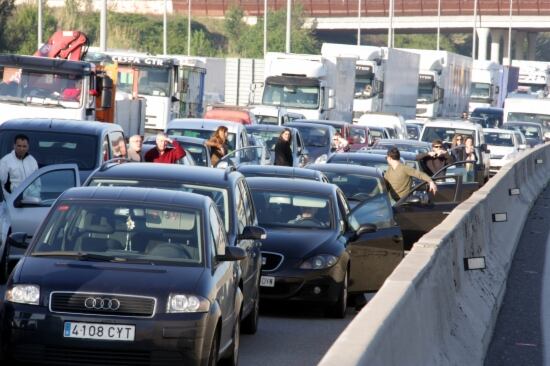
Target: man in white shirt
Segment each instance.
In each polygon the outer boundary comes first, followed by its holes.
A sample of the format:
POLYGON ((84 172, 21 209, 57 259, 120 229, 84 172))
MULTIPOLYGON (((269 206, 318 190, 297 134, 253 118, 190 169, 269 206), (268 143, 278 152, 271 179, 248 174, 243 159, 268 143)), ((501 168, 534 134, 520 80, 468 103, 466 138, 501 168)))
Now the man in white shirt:
POLYGON ((29 140, 27 136, 23 134, 19 134, 15 136, 14 143, 14 149, 0 160, 0 181, 2 188, 5 193, 12 193, 15 188, 25 179, 38 169, 38 165, 35 159, 29 153, 29 140))

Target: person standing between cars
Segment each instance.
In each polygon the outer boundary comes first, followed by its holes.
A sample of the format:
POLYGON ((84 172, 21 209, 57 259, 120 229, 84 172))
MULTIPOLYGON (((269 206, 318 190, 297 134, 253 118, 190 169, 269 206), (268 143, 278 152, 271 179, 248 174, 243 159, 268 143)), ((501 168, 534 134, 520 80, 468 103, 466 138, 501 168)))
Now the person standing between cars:
POLYGON ((137 134, 132 136, 131 136, 129 140, 128 157, 131 161, 138 162, 142 162, 143 160, 141 153, 143 140, 142 136, 137 134))
POLYGON ((412 177, 419 179, 428 183, 430 191, 435 194, 437 191, 437 186, 428 175, 416 169, 401 163, 400 158, 400 153, 397 147, 393 147, 388 150, 387 155, 388 168, 384 174, 384 178, 390 194, 395 201, 397 201, 401 198, 407 196, 411 191, 413 182, 412 177))
POLYGON ((456 134, 453 138, 451 144, 451 154, 454 160, 457 161, 461 161, 465 160, 464 145, 464 138, 461 134, 456 134))
MULTIPOLYGON (((464 151, 464 160, 476 162, 478 161, 478 158, 475 149, 472 137, 468 136, 465 140, 464 151)), ((467 182, 473 182, 475 178, 475 163, 466 163, 465 165, 467 176, 467 182)))
POLYGON ((291 148, 291 132, 289 128, 285 128, 280 134, 277 142, 275 146, 275 156, 274 165, 284 166, 288 166, 293 167, 293 160, 291 148))
POLYGON ((228 131, 227 127, 223 126, 219 126, 209 139, 204 144, 210 148, 211 160, 212 166, 215 167, 221 158, 228 153, 227 144, 228 135, 228 131))
POLYGON ((144 160, 147 162, 163 163, 167 163, 171 164, 175 163, 186 155, 185 151, 176 140, 173 140, 167 137, 165 133, 159 132, 156 137, 156 147, 148 151, 145 155, 144 160), (167 147, 167 144, 172 144, 173 147, 167 147))
POLYGON ((38 165, 37 162, 33 156, 29 154, 29 138, 23 134, 17 134, 14 139, 14 149, 0 160, 0 182, 5 193, 12 193, 15 188, 25 179, 38 169, 38 165))
POLYGON ((432 176, 442 168, 447 165, 451 164, 454 160, 452 158, 444 148, 441 140, 437 139, 432 141, 432 151, 425 153, 421 153, 417 154, 416 159, 420 164, 426 173, 430 176, 432 176))

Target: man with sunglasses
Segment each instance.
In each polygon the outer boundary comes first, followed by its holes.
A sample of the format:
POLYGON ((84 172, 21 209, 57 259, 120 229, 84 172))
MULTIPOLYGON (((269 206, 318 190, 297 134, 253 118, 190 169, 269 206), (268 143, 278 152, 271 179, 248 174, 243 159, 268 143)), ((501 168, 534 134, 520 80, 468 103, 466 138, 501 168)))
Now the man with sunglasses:
POLYGON ((452 163, 453 159, 445 149, 441 140, 437 139, 432 141, 432 151, 425 153, 421 153, 417 154, 416 159, 419 163, 423 169, 429 176, 433 176, 437 172, 443 167, 452 163))

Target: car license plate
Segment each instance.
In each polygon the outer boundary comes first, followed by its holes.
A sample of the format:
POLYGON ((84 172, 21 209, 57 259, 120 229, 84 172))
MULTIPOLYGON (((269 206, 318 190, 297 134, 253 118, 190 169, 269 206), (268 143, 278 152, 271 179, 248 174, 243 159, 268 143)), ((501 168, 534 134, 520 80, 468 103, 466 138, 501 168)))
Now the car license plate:
POLYGON ((274 287, 275 285, 275 277, 271 276, 261 276, 260 285, 260 286, 265 287, 274 287))
POLYGON ((135 335, 135 325, 107 324, 90 323, 76 322, 65 322, 63 335, 67 338, 94 339, 101 340, 130 341, 134 341, 135 335))

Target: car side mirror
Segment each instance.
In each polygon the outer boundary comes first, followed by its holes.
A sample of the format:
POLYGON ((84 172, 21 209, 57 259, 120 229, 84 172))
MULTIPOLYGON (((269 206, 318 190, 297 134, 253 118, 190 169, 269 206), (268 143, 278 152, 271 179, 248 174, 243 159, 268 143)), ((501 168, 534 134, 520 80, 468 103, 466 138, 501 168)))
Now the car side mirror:
POLYGON ((490 152, 487 147, 487 144, 483 143, 485 144, 481 144, 480 148, 481 150, 482 151, 488 153, 490 152))
POLYGON ((227 246, 225 249, 225 254, 216 256, 216 260, 221 262, 222 261, 237 261, 246 258, 247 254, 245 250, 239 247, 235 246, 227 246))
POLYGON ((27 240, 28 236, 27 233, 21 232, 17 232, 10 234, 7 241, 10 246, 16 247, 22 249, 26 249, 28 246, 27 240))
POLYGON ((376 232, 377 230, 377 226, 373 224, 363 224, 357 229, 356 234, 358 237, 364 234, 376 232))
POLYGON ((262 240, 266 239, 267 235, 266 230, 263 228, 255 226, 246 226, 243 230, 243 232, 237 236, 237 240, 262 240))
POLYGON ((525 150, 527 149, 527 145, 525 144, 520 144, 518 148, 520 150, 525 150))

